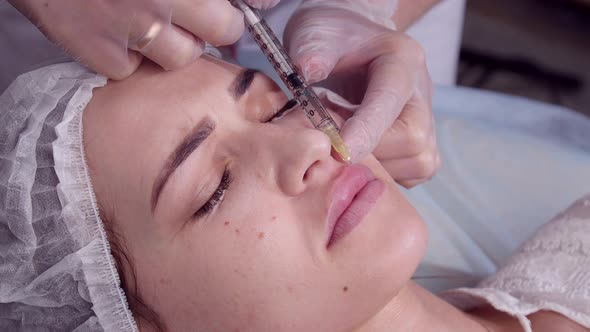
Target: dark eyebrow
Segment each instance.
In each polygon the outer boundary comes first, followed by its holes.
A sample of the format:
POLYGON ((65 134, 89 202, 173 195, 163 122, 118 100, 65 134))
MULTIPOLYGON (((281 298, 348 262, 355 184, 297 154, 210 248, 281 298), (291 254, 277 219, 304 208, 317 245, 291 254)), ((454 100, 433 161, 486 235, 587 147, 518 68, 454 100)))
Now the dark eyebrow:
POLYGON ((234 99, 237 100, 242 97, 251 85, 255 77, 255 75, 260 73, 260 71, 255 69, 245 69, 238 74, 233 81, 230 86, 230 92, 234 99))
POLYGON ((169 156, 163 166, 153 185, 151 199, 151 209, 153 213, 157 205, 159 197, 166 183, 174 171, 182 164, 215 129, 215 124, 210 118, 205 118, 198 123, 184 138, 176 148, 169 156))

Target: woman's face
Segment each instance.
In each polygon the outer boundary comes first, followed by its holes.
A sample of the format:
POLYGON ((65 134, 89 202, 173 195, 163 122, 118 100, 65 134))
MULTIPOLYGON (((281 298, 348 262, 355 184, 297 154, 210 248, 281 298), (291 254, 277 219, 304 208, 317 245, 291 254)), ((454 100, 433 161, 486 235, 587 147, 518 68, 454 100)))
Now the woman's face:
POLYGON ((347 167, 333 158, 328 137, 313 127, 301 110, 296 109, 281 118, 266 122, 288 99, 268 77, 212 58, 202 58, 189 68, 167 73, 147 64, 127 80, 111 83, 97 91, 84 114, 84 139, 95 192, 107 218, 121 237, 135 269, 138 293, 172 331, 336 331, 358 329, 385 306, 407 282, 423 254, 426 235, 421 220, 374 157, 367 158, 361 166, 347 167))

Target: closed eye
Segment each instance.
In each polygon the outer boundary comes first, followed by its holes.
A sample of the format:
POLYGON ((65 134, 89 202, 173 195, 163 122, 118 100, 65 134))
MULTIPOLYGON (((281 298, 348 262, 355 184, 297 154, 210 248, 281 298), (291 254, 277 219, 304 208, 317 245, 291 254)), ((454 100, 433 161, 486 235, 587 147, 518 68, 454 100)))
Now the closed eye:
POLYGON ((291 99, 280 109, 275 113, 274 113, 272 117, 264 122, 265 123, 269 123, 280 118, 296 107, 298 103, 295 99, 291 99))
POLYGON ((206 203, 194 213, 194 218, 201 218, 207 215, 223 200, 225 193, 228 189, 233 179, 231 172, 227 168, 223 174, 220 182, 217 188, 206 203))

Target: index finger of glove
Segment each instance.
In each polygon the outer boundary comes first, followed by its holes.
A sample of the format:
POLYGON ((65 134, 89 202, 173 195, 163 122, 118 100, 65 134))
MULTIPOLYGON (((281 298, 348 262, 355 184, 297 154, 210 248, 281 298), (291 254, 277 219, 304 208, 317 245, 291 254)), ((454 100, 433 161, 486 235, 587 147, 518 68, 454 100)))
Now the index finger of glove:
POLYGON ((384 133, 393 124, 412 95, 414 85, 413 78, 406 65, 392 56, 385 55, 372 61, 369 67, 368 86, 360 107, 347 121, 342 128, 342 136, 351 153, 354 162, 361 160, 375 149, 384 133))
POLYGON ((246 3, 251 6, 258 9, 268 9, 273 7, 277 4, 278 4, 280 0, 245 0, 246 3))
POLYGON ((200 39, 215 46, 229 45, 237 41, 243 33, 244 29, 244 21, 242 12, 230 4, 230 2, 225 0, 178 0, 174 7, 172 15, 172 22, 190 32, 200 39))
POLYGON ((414 96, 406 105, 399 116, 385 132, 378 145, 373 152, 378 159, 395 159, 412 157, 421 153, 427 149, 430 141, 434 139, 434 123, 432 114, 426 103, 414 96))

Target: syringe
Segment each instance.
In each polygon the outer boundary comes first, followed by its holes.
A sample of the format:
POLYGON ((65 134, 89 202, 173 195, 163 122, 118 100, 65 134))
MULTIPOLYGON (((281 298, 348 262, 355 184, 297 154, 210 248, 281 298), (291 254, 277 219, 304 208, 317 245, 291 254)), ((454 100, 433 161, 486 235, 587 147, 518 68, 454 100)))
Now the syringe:
POLYGON ((252 8, 241 0, 229 0, 232 4, 243 12, 245 17, 246 27, 260 48, 283 82, 287 87, 304 111, 315 127, 323 132, 330 138, 331 144, 344 162, 350 163, 351 159, 351 155, 339 133, 339 129, 335 121, 321 103, 318 97, 312 89, 298 72, 283 47, 258 11, 252 8))

